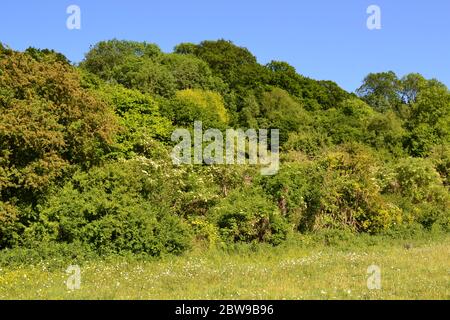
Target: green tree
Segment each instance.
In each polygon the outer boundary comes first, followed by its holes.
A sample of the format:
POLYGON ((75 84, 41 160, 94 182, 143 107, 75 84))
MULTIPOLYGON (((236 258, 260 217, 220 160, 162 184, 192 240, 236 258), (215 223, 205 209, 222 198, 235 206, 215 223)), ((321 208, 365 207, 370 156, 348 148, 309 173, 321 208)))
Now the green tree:
POLYGON ((411 115, 406 125, 410 132, 405 144, 412 156, 425 156, 429 154, 434 146, 438 144, 448 144, 450 141, 450 93, 446 86, 434 80, 428 82, 427 87, 421 90, 411 108, 411 115))
POLYGON ((132 157, 135 155, 141 155, 150 156, 153 152, 156 142, 155 140, 166 142, 170 141, 170 137, 173 130, 170 120, 161 115, 158 103, 151 97, 136 90, 127 89, 119 85, 108 85, 101 88, 101 92, 105 99, 114 109, 118 116, 121 129, 118 134, 116 141, 117 152, 128 157, 132 157))
POLYGON ((225 129, 226 126, 229 120, 229 115, 227 109, 225 108, 224 101, 221 95, 215 92, 195 89, 179 90, 174 97, 165 107, 165 115, 171 119, 175 125, 180 126, 193 127, 195 121, 202 121, 204 128, 214 128, 225 129))
POLYGON ((282 144, 287 141, 289 133, 297 131, 303 126, 307 126, 311 120, 308 113, 303 109, 301 104, 293 98, 284 90, 277 88, 273 88, 273 89, 262 94, 260 105, 260 110, 259 127, 263 128, 278 129, 280 130, 280 143, 282 144))
POLYGON ((360 97, 372 107, 379 112, 384 112, 390 110, 396 111, 401 101, 400 97, 401 83, 397 76, 394 72, 390 71, 389 72, 375 73, 371 73, 365 78, 361 87, 357 89, 357 92, 360 97))
POLYGON ((48 57, 40 61, 26 53, 9 51, 0 53, 0 162, 2 166, 0 181, 0 192, 3 200, 11 197, 36 195, 35 192, 43 191, 72 164, 78 164, 85 167, 98 163, 108 151, 117 127, 115 118, 108 105, 104 103, 93 93, 81 87, 79 75, 74 68, 58 58, 48 57))
POLYGON ((81 63, 81 67, 85 68, 89 71, 99 76, 103 79, 110 82, 113 81, 117 81, 115 73, 115 68, 125 63, 126 59, 130 57, 136 57, 140 58, 145 57, 154 59, 161 55, 162 53, 158 46, 154 44, 149 44, 145 42, 126 41, 114 39, 107 41, 102 41, 91 47, 90 51, 86 55, 85 60, 81 63))
POLYGON ((252 55, 250 51, 245 48, 239 47, 235 45, 230 41, 222 40, 216 41, 204 41, 199 44, 195 51, 195 55, 207 62, 214 73, 222 78, 232 89, 241 88, 254 88, 266 83, 266 73, 264 67, 257 63, 256 57, 252 55))
POLYGON ((207 63, 200 59, 192 55, 168 54, 161 59, 161 63, 169 69, 175 80, 177 90, 192 89, 199 89, 219 91, 223 91, 226 85, 219 79, 221 78, 214 77, 207 63))

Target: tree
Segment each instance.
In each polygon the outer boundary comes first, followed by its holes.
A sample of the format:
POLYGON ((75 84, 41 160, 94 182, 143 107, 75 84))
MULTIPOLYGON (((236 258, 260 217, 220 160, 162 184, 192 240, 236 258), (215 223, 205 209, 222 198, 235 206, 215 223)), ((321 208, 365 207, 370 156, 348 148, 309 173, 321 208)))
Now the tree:
POLYGON ((421 75, 417 73, 411 73, 401 78, 401 87, 402 101, 405 103, 410 105, 416 102, 417 97, 421 91, 425 88, 427 84, 427 80, 421 75))
POLYGON ((302 89, 300 83, 300 77, 297 73, 294 67, 285 62, 281 61, 272 61, 265 66, 270 72, 270 78, 269 83, 274 86, 276 86, 285 90, 291 94, 297 97, 302 97, 302 89))
POLYGON ((166 97, 170 97, 174 95, 177 88, 176 79, 168 67, 150 59, 146 59, 130 56, 125 59, 123 63, 114 69, 114 78, 117 83, 121 84, 130 89, 137 89, 144 93, 146 93, 166 97))
POLYGON ((109 107, 91 92, 81 88, 79 75, 74 68, 52 53, 46 53, 45 59, 36 59, 35 52, 31 55, 12 51, 3 51, 0 56, 0 162, 2 169, 0 173, 0 198, 7 200, 12 197, 16 198, 25 197, 29 200, 35 199, 39 192, 46 190, 56 178, 61 177, 66 169, 72 164, 78 164, 85 167, 98 163, 103 155, 107 153, 116 131, 116 121, 109 107))
POLYGON ((327 134, 332 140, 333 144, 340 144, 346 142, 362 142, 367 134, 366 129, 369 122, 375 113, 375 111, 367 104, 363 101, 355 97, 353 97, 342 102, 335 108, 328 109, 325 113, 320 112, 316 114, 316 120, 314 124, 318 130, 327 134))
POLYGON ((145 57, 154 59, 161 55, 162 53, 158 46, 154 44, 143 43, 131 41, 122 41, 115 39, 107 41, 102 41, 91 47, 90 51, 86 54, 85 59, 81 64, 81 67, 85 68, 89 71, 99 76, 106 81, 114 81, 115 79, 114 71, 116 67, 122 65, 128 57, 145 57))
POLYGON ((224 129, 229 121, 229 115, 224 105, 224 101, 220 94, 214 92, 195 89, 185 89, 177 92, 174 99, 172 99, 165 109, 165 115, 171 119, 175 125, 180 126, 193 127, 195 121, 202 121, 204 127, 224 129))
POLYGON ((161 115, 158 103, 150 96, 142 93, 136 90, 127 89, 119 85, 107 85, 101 88, 101 92, 105 99, 114 109, 118 116, 121 127, 122 127, 117 137, 117 151, 126 157, 131 157, 137 154, 139 155, 150 156, 155 146, 155 140, 163 142, 169 141, 173 129, 170 120, 161 115))
POLYGON ((161 60, 162 65, 166 66, 175 80, 177 90, 192 89, 199 89, 219 91, 223 91, 225 85, 221 79, 213 76, 212 72, 206 62, 192 55, 176 54, 166 54, 161 60))
POLYGON ((383 114, 377 112, 369 121, 367 128, 367 132, 364 139, 368 144, 380 151, 386 150, 391 154, 395 156, 400 156, 404 153, 403 146, 403 141, 406 135, 406 130, 402 127, 403 123, 393 111, 390 111, 383 114))
POLYGON ((331 81, 317 81, 304 77, 297 73, 294 67, 285 62, 279 61, 272 61, 265 67, 270 71, 269 76, 269 84, 286 90, 289 94, 302 99, 307 110, 312 110, 319 109, 326 110, 335 107, 344 100, 349 98, 350 94, 343 90, 335 83, 331 81))
POLYGON ((271 91, 265 92, 262 96, 260 104, 260 109, 261 113, 259 119, 259 127, 270 129, 280 129, 280 143, 282 144, 287 141, 289 133, 297 131, 303 126, 307 126, 311 120, 307 112, 302 107, 300 103, 293 98, 285 91, 278 88, 273 88, 271 91))
POLYGON ((191 55, 195 55, 195 53, 197 49, 197 45, 192 43, 182 43, 174 47, 174 53, 178 54, 191 55))
POLYGON ((266 71, 264 67, 257 63, 256 57, 251 54, 249 50, 235 45, 230 41, 221 40, 216 41, 204 41, 199 44, 195 51, 195 55, 207 62, 214 73, 222 78, 232 89, 243 88, 254 88, 266 82, 266 71))
POLYGON ((390 110, 396 111, 401 101, 399 93, 401 90, 401 84, 397 76, 394 72, 390 71, 389 72, 375 73, 370 74, 365 78, 361 87, 357 89, 358 95, 366 102, 377 111, 384 112, 390 110))
POLYGON ((411 115, 406 125, 410 132, 405 144, 411 155, 418 156, 424 156, 428 155, 436 144, 446 144, 450 142, 450 93, 446 86, 432 79, 423 90, 417 95, 416 100, 412 105, 411 115))

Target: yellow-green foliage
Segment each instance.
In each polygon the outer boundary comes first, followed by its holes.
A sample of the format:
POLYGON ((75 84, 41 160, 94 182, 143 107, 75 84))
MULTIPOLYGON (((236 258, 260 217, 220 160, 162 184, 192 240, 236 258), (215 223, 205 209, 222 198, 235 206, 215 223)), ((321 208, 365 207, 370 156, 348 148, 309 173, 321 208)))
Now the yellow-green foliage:
POLYGON ((226 109, 224 105, 224 101, 220 94, 211 91, 207 91, 196 89, 187 89, 176 92, 176 98, 185 103, 193 105, 198 108, 205 113, 210 113, 216 116, 223 124, 227 124, 229 120, 229 116, 226 109))

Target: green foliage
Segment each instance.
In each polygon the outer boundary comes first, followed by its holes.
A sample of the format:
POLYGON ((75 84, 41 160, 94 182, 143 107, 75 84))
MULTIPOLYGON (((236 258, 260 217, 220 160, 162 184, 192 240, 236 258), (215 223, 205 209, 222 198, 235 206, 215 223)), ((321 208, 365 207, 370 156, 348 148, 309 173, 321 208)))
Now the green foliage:
POLYGON ((272 61, 265 66, 269 71, 269 78, 268 83, 274 86, 284 89, 292 95, 302 99, 307 110, 326 110, 335 107, 344 100, 350 98, 350 95, 342 89, 335 83, 331 81, 316 81, 302 76, 297 73, 294 67, 285 62, 277 61, 272 61))
POLYGON ((416 156, 425 156, 429 155, 434 146, 446 144, 450 143, 450 92, 444 85, 436 81, 429 81, 428 86, 419 93, 415 101, 412 105, 411 115, 406 125, 410 132, 406 142, 406 145, 411 155, 416 156))
POLYGON ((339 144, 349 142, 362 142, 367 134, 366 129, 371 119, 375 113, 366 103, 356 98, 351 98, 344 101, 335 108, 328 109, 325 113, 319 112, 315 112, 317 120, 316 121, 317 128, 329 136, 334 144, 339 144))
POLYGON ((221 129, 225 128, 229 120, 228 112, 224 105, 224 101, 221 95, 215 92, 195 89, 188 89, 177 92, 175 98, 165 105, 164 113, 168 118, 172 120, 175 125, 189 127, 193 127, 195 121, 203 121, 203 128, 217 128, 221 129))
POLYGON ((427 81, 421 74, 412 73, 407 75, 401 79, 402 93, 402 101, 410 105, 415 102, 419 94, 427 85, 427 81))
POLYGON ((430 229, 435 223, 448 228, 450 215, 450 195, 447 188, 444 187, 441 177, 434 167, 432 162, 428 159, 416 158, 404 158, 392 167, 392 174, 385 174, 385 187, 384 192, 397 195, 397 201, 402 208, 410 215, 412 220, 417 222, 430 229))
POLYGON ((188 55, 175 53, 171 54, 165 54, 154 44, 114 40, 99 42, 86 55, 81 67, 110 83, 119 83, 130 89, 137 89, 144 93, 148 93, 166 97, 174 96, 176 90, 195 89, 215 90, 219 91, 224 90, 225 84, 219 79, 214 77, 207 63, 193 55, 188 55))
POLYGON ((308 206, 308 202, 312 192, 311 185, 312 185, 309 172, 309 164, 293 163, 286 163, 281 169, 279 173, 272 177, 265 177, 261 179, 260 183, 263 189, 266 193, 276 203, 281 213, 294 227, 297 230, 302 228, 301 223, 307 214, 308 206))
POLYGON ((380 151, 385 150, 390 154, 396 156, 400 156, 404 153, 403 146, 403 142, 407 131, 402 127, 402 122, 393 111, 389 111, 383 114, 378 113, 371 117, 367 126, 367 132, 365 135, 364 140, 372 147, 380 151))
POLYGON ((160 114, 159 105, 151 96, 116 85, 117 86, 104 86, 102 93, 106 101, 113 106, 116 113, 119 117, 122 128, 117 137, 117 148, 119 153, 129 157, 136 155, 141 155, 150 156, 156 143, 154 139, 164 142, 169 141, 173 128, 169 120, 160 114))
POLYGON ((6 247, 10 247, 18 243, 21 226, 19 219, 19 214, 17 208, 10 204, 0 201, 0 250, 6 247))
POLYGON ((402 196, 409 197, 415 202, 420 202, 431 196, 430 191, 430 187, 434 185, 438 185, 442 183, 438 174, 431 164, 431 162, 424 159, 416 158, 404 158, 395 167, 397 187, 402 196))
POLYGON ((264 128, 280 129, 280 145, 287 141, 289 133, 298 131, 302 127, 307 126, 310 122, 310 117, 308 113, 304 111, 300 103, 296 101, 285 91, 279 88, 275 88, 270 91, 263 93, 261 100, 260 109, 261 114, 259 118, 259 127, 264 128))
POLYGON ((310 157, 316 157, 328 147, 331 145, 331 140, 329 136, 325 133, 314 128, 308 127, 303 130, 298 132, 294 132, 289 134, 288 139, 284 146, 284 150, 291 150, 303 152, 305 154, 310 157))
POLYGON ((130 57, 143 58, 141 57, 154 58, 160 56, 162 53, 158 46, 144 42, 143 43, 131 41, 122 41, 115 39, 107 41, 102 41, 93 46, 87 54, 85 59, 80 66, 109 82, 114 81, 119 81, 116 77, 117 68, 125 64, 130 57))
POLYGON ((220 232, 224 240, 232 242, 267 242, 276 245, 285 239, 289 229, 288 225, 280 214, 276 206, 269 201, 262 194, 261 190, 251 188, 247 188, 242 190, 238 189, 232 192, 225 198, 213 209, 211 213, 220 229, 220 232))
POLYGON ((192 55, 172 54, 167 54, 161 59, 161 63, 169 69, 175 80, 177 90, 194 89, 199 89, 219 91, 219 92, 224 90, 226 86, 220 78, 214 77, 211 70, 206 62, 192 55))
POLYGON ((167 67, 155 61, 141 57, 135 57, 133 56, 126 59, 124 63, 116 68, 115 73, 115 80, 126 87, 132 89, 137 89, 144 93, 152 94, 167 97, 173 96, 177 88, 176 80, 174 76, 167 67))
POLYGON ((76 173, 71 181, 49 198, 48 202, 41 209, 41 223, 26 230, 27 237, 42 237, 47 240, 70 243, 78 242, 86 244, 99 253, 118 253, 122 252, 145 253, 154 256, 158 256, 165 253, 181 253, 189 247, 189 233, 186 226, 178 219, 170 214, 164 206, 158 206, 152 200, 151 193, 155 191, 149 179, 138 163, 128 162, 120 162, 93 169, 86 173, 80 172, 76 173))
POLYGON ((25 50, 26 55, 27 54, 37 61, 40 62, 57 62, 68 65, 70 64, 70 62, 63 54, 53 51, 55 50, 42 49, 38 49, 31 47, 25 50))
MULTIPOLYGON (((229 41, 221 40, 216 41, 203 41, 192 51, 196 56, 207 62, 214 74, 218 76, 233 89, 246 88, 255 88, 266 82, 266 72, 264 67, 258 64, 256 59, 246 48, 238 47, 229 41)), ((190 50, 194 49, 190 46, 190 50)))
POLYGON ((300 231, 328 229, 328 228, 347 229, 354 231, 375 233, 389 228, 402 222, 402 211, 393 203, 387 202, 380 193, 381 189, 375 178, 378 168, 380 164, 367 149, 357 145, 355 146, 349 145, 335 151, 330 151, 319 159, 301 164, 295 162, 284 164, 276 176, 263 179, 262 184, 265 191, 277 202, 280 209, 300 231))
POLYGON ((319 172, 321 181, 320 189, 314 195, 313 202, 317 211, 314 214, 313 229, 334 227, 351 229, 357 231, 374 233, 382 231, 402 222, 402 211, 394 204, 386 202, 380 194, 380 188, 375 179, 375 174, 379 165, 372 155, 363 148, 350 146, 342 150, 330 153, 320 160, 320 168, 319 172))
POLYGON ((73 164, 79 164, 85 167, 98 163, 101 158, 108 150, 116 129, 116 121, 109 107, 91 92, 80 87, 80 77, 75 69, 65 62, 61 62, 57 55, 34 51, 30 53, 41 56, 36 59, 27 54, 10 51, 0 54, 0 197, 6 200, 12 196, 34 198, 38 193, 43 191, 58 178, 62 177, 66 169, 73 164))
POLYGON ((439 146, 435 147, 431 154, 430 158, 436 170, 440 175, 443 182, 447 187, 450 187, 450 146, 439 146))
POLYGON ((376 110, 382 112, 390 110, 396 110, 401 101, 398 93, 401 89, 401 85, 400 81, 395 73, 391 71, 387 72, 377 73, 371 73, 365 78, 362 86, 356 91, 362 98, 366 102, 376 110))
POLYGON ((450 152, 450 94, 448 88, 436 80, 427 80, 419 74, 409 74, 400 79, 392 72, 369 74, 355 95, 347 92, 331 81, 318 81, 304 77, 286 62, 273 61, 263 67, 250 51, 224 40, 180 44, 170 53, 164 53, 153 43, 114 40, 100 42, 92 47, 79 67, 72 66, 64 56, 51 50, 30 48, 20 54, 0 44, 0 249, 17 250, 6 259, 23 259, 27 253, 34 259, 45 256, 69 259, 71 249, 78 258, 87 255, 134 255, 151 257, 185 252, 191 245, 210 248, 224 244, 227 249, 241 245, 257 249, 256 243, 281 244, 292 230, 306 234, 303 239, 313 238, 308 232, 318 232, 318 239, 329 244, 352 240, 355 233, 401 234, 403 228, 450 231, 450 152), (203 128, 280 129, 280 171, 274 176, 259 176, 259 166, 240 165, 214 166, 183 165, 174 166, 170 157, 171 133, 178 127, 192 130, 194 121, 203 121, 203 128))

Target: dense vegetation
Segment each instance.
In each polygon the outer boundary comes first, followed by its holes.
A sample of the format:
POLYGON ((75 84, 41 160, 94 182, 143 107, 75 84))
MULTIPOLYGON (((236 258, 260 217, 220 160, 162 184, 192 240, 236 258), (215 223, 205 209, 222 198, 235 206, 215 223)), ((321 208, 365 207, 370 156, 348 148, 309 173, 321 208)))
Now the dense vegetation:
POLYGON ((355 233, 375 234, 403 228, 450 230, 450 92, 445 85, 434 79, 428 80, 418 74, 410 74, 400 79, 392 72, 369 74, 355 94, 347 92, 331 81, 316 81, 303 76, 286 62, 274 61, 262 66, 249 51, 224 40, 180 44, 170 53, 164 53, 154 44, 112 40, 95 44, 78 66, 74 66, 62 55, 53 51, 31 48, 21 53, 0 45, 0 248, 62 248, 69 251, 87 251, 102 255, 111 253, 159 256, 167 253, 180 254, 193 245, 224 246, 242 242, 248 243, 261 242, 278 245, 292 234, 334 229, 355 233), (192 130, 194 120, 202 120, 205 128, 280 128, 281 162, 279 174, 261 177, 258 168, 250 166, 173 165, 170 154, 173 144, 170 138, 174 128, 183 127, 192 130))

